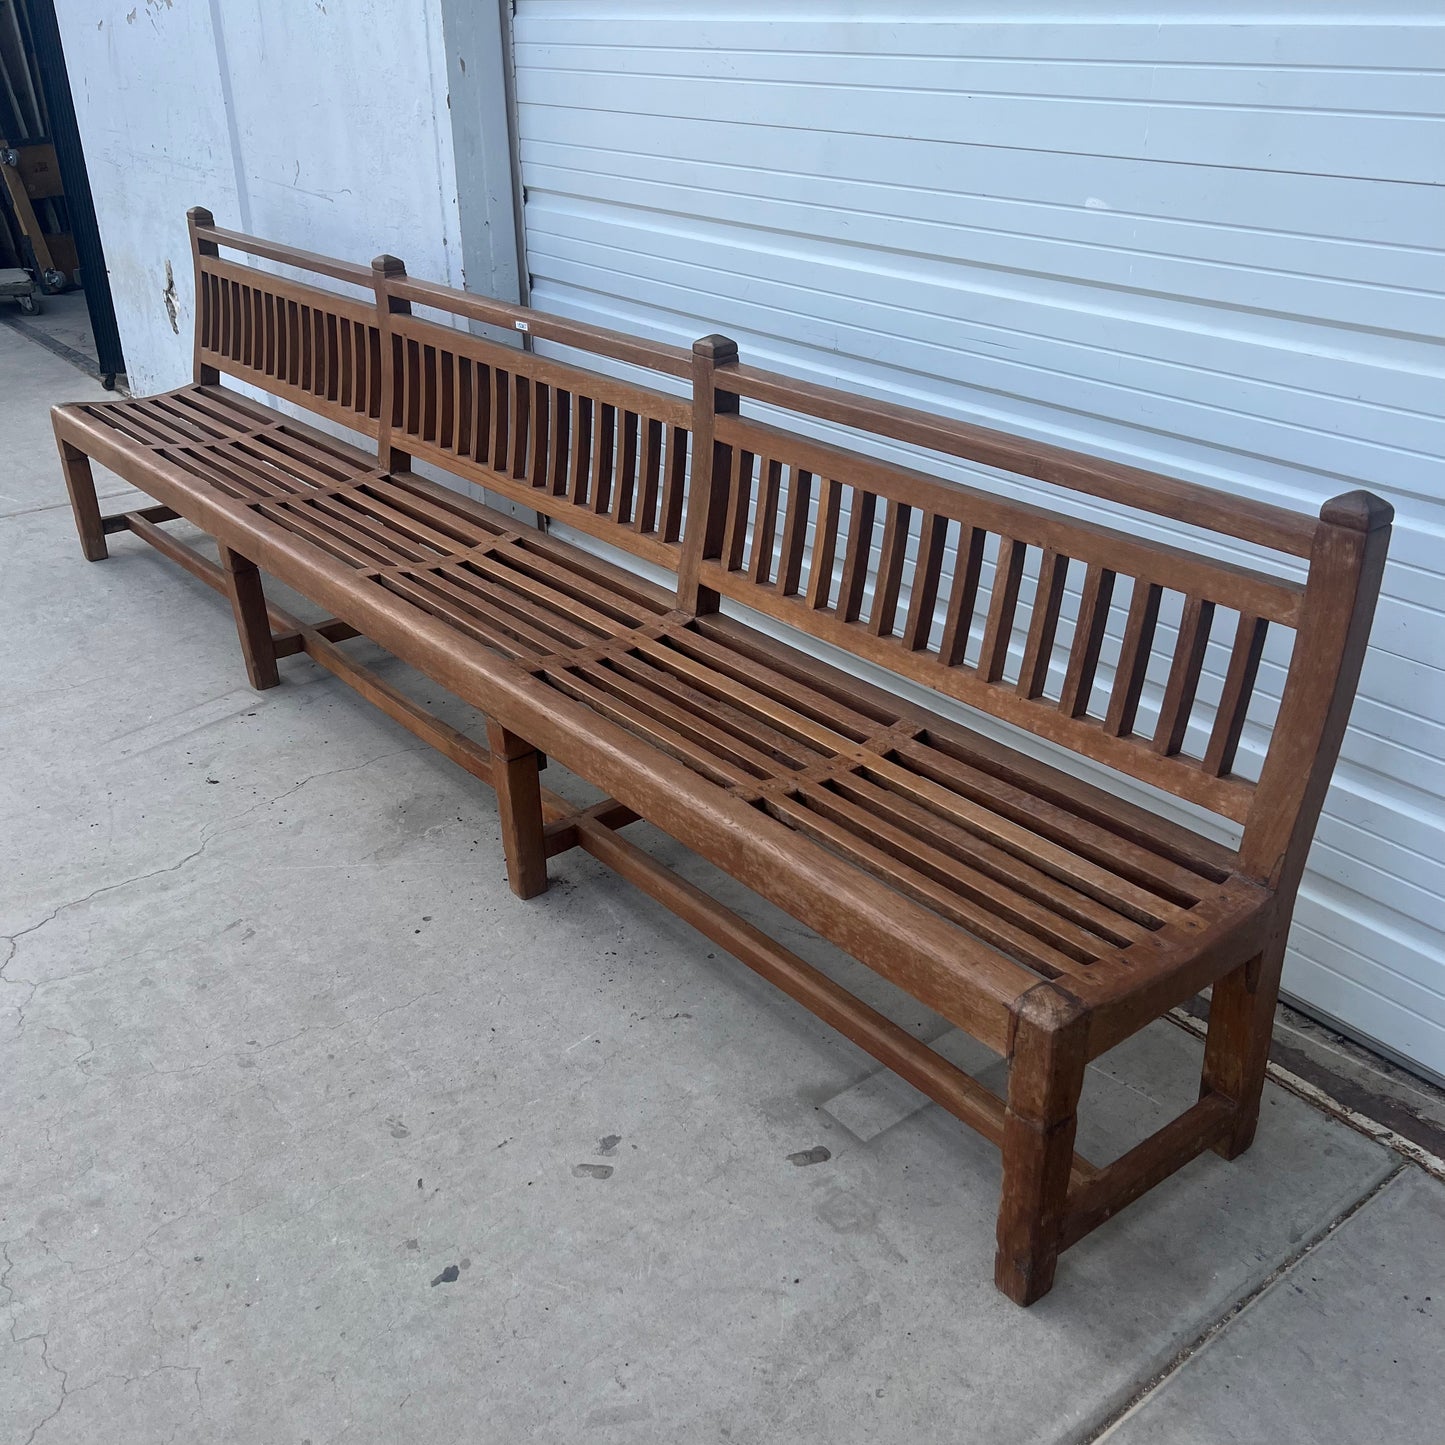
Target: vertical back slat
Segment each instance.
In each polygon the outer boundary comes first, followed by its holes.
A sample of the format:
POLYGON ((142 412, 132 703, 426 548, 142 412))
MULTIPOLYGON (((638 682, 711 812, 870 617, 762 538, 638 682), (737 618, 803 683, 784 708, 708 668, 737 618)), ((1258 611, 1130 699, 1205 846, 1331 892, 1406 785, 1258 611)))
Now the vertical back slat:
POLYGON ((262 306, 264 345, 263 370, 268 377, 277 376, 276 359, 277 332, 276 321, 276 298, 274 293, 268 289, 262 292, 262 306))
POLYGON ((575 396, 573 442, 569 460, 568 494, 572 503, 580 506, 586 503, 588 478, 590 474, 593 426, 593 399, 580 393, 575 396))
POLYGON ((1087 571, 1065 679, 1059 702, 1059 710, 1070 718, 1086 715, 1107 626, 1116 573, 1092 562, 1087 571))
POLYGON ((314 395, 316 388, 315 350, 316 320, 315 308, 303 304, 301 308, 300 329, 301 372, 300 384, 307 393, 314 395))
POLYGON ((371 413, 370 397, 371 389, 369 374, 370 350, 369 342, 371 327, 358 324, 352 324, 353 378, 352 410, 360 414, 367 415, 371 413))
POLYGON ((925 650, 931 636, 947 539, 948 522, 946 518, 926 513, 922 518, 918 557, 915 565, 908 610, 903 633, 903 644, 911 651, 925 650))
POLYGON ((778 513, 781 502, 781 489, 783 465, 779 460, 767 459, 764 464, 760 481, 759 497, 754 524, 749 572, 753 582, 768 584, 772 579, 772 567, 777 531, 778 513))
POLYGON ((977 672, 984 681, 996 681, 1002 677, 1007 659, 1027 551, 1026 544, 1010 538, 1001 537, 999 556, 994 576, 989 609, 977 672))
POLYGON ((1239 619, 1221 697, 1202 765, 1207 774, 1218 777, 1227 774, 1232 770, 1251 698, 1268 630, 1267 620, 1241 613, 1239 619))
POLYGON ((1028 629, 1023 662, 1018 681, 1018 692, 1026 698, 1037 698, 1043 694, 1052 658, 1059 617, 1068 573, 1069 559, 1051 548, 1044 551, 1028 629))
POLYGON ((573 417, 573 398, 570 392, 554 388, 553 397, 552 418, 553 434, 551 446, 550 478, 548 488, 552 495, 561 496, 567 493, 567 474, 573 443, 572 421, 573 417))
POLYGON ((816 610, 827 609, 830 603, 841 509, 842 485, 833 479, 824 479, 820 494, 806 598, 807 605, 816 610))
POLYGON ((407 340, 404 363, 406 431, 412 435, 421 436, 427 409, 427 390, 424 372, 425 357, 422 347, 414 340, 407 340))
POLYGON ((339 325, 341 320, 334 313, 328 313, 326 319, 326 400, 333 402, 337 401, 341 374, 339 325))
POLYGON ((783 529, 781 555, 778 577, 779 590, 785 595, 795 595, 799 587, 807 537, 807 528, 812 496, 812 473, 795 466, 790 469, 788 493, 783 529))
POLYGON ((272 316, 275 341, 274 350, 274 377, 278 381, 289 385, 290 373, 289 329, 289 305, 286 297, 273 294, 272 316))
POLYGON ((879 563, 868 627, 875 636, 891 636, 894 629, 913 511, 909 506, 890 499, 888 503, 879 563))
POLYGON ((654 418, 646 418, 641 426, 638 493, 633 519, 633 529, 640 533, 661 532, 658 513, 664 442, 664 431, 662 422, 654 418))
POLYGON ((534 386, 531 419, 531 458, 527 479, 533 487, 547 489, 549 476, 549 449, 551 438, 552 388, 539 382, 534 386))
POLYGON ((454 451, 456 420, 456 358, 450 350, 442 350, 439 356, 439 376, 440 414, 437 439, 438 446, 449 451, 454 451))
POLYGON ((513 401, 512 405, 510 473, 514 479, 521 480, 527 476, 527 461, 531 424, 531 401, 533 384, 530 378, 520 373, 513 373, 512 378, 513 401))
POLYGON ((336 397, 338 404, 344 407, 353 407, 356 390, 354 332, 355 328, 349 319, 341 318, 338 323, 337 349, 340 374, 336 397))
POLYGON ((835 610, 841 620, 850 622, 859 619, 869 569, 878 498, 873 493, 854 487, 852 491, 847 542, 838 602, 835 610))
POLYGON ((668 432, 666 465, 660 528, 664 542, 676 542, 680 537, 685 504, 687 467, 688 435, 684 427, 672 426, 668 432))
POLYGON ((493 391, 491 453, 489 464, 494 471, 505 473, 508 467, 509 455, 511 392, 511 376, 500 367, 492 367, 493 391))
POLYGON ((722 564, 730 571, 738 570, 742 564, 748 527, 748 518, 752 495, 754 472, 757 462, 756 454, 737 448, 729 448, 724 451, 731 454, 727 457, 727 505, 721 550, 722 564))
POLYGON ((939 653, 940 659, 947 667, 959 666, 964 660, 970 639, 981 579, 987 535, 983 529, 964 526, 955 563, 953 581, 950 589, 939 653))
POLYGON ((475 419, 474 363, 471 358, 459 356, 457 360, 457 394, 456 398, 457 428, 454 441, 454 450, 460 456, 470 456, 472 444, 472 430, 475 419))
POLYGON ((421 348, 422 376, 422 398, 421 435, 424 440, 436 441, 438 434, 439 404, 439 359, 437 347, 426 345, 421 348))
POLYGON ((1173 755, 1179 751, 1188 726, 1209 637, 1215 606, 1211 601, 1189 596, 1186 601, 1160 714, 1153 739, 1153 750, 1164 755, 1173 755))
POLYGON ((1119 660, 1113 682, 1104 727, 1107 734, 1127 737, 1133 733, 1139 703, 1150 659, 1163 590, 1159 585, 1143 583, 1135 580, 1119 660))
POLYGON ((605 514, 610 504, 615 464, 616 421, 617 409, 610 403, 602 403, 595 408, 596 427, 592 450, 592 464, 590 490, 590 507, 596 514, 605 514))
POLYGON ((483 465, 488 465, 491 453, 492 401, 494 390, 494 384, 491 367, 478 363, 476 370, 474 389, 475 421, 473 431, 471 455, 474 460, 483 465))
POLYGON ((622 526, 631 523, 636 504, 639 433, 639 418, 636 412, 624 408, 618 448, 618 461, 611 509, 613 520, 622 526))

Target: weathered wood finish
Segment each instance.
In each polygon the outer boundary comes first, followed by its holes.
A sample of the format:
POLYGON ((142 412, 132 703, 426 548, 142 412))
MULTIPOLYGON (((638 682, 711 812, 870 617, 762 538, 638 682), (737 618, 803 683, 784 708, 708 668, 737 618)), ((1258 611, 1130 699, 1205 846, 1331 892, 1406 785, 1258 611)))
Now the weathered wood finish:
POLYGON ((275 685, 278 659, 303 652, 496 791, 509 882, 524 899, 546 888, 548 859, 581 847, 774 983, 1003 1149, 996 1282, 1024 1305, 1048 1291, 1059 1253, 1206 1148, 1233 1158, 1253 1139, 1290 912, 1358 679, 1388 539, 1389 508, 1364 492, 1333 500, 1317 521, 1166 478, 744 367, 726 337, 705 337, 690 352, 411 280, 393 257, 362 268, 224 231, 201 210, 190 214, 199 296, 194 385, 154 397, 54 410, 61 460, 85 557, 104 559, 109 534, 131 532, 230 599, 252 685, 275 685), (819 971, 620 836, 646 818, 1010 1060, 1008 1098, 996 1096, 819 971), (1119 1159, 1098 1168, 1073 1151, 1079 1095, 1087 1062, 1209 985, 1215 990, 1199 1103, 1119 1159), (1307 581, 1226 563, 979 489, 964 488, 743 415, 746 400, 971 460, 1308 561, 1307 581), (774 639, 719 610, 726 598, 1244 824, 1241 848, 1232 850, 774 639), (669 591, 413 473, 417 457, 677 574, 669 591), (358 635, 383 646, 485 714, 489 749, 433 717, 337 645, 358 635), (1234 770, 1266 639, 1275 628, 1295 632, 1280 714, 1256 783, 1234 770), (471 334, 470 322, 498 326, 691 385, 682 397, 471 334), (345 443, 220 386, 225 372, 369 437, 375 451, 345 443), (89 470, 92 457, 158 498, 158 505, 102 517, 89 470), (610 795, 579 813, 540 784, 545 753, 610 795), (335 614, 307 625, 264 600, 262 568, 335 614), (362 302, 221 258, 224 248, 367 291, 362 302), (218 539, 218 565, 163 530, 179 517, 218 539), (1212 706, 1200 701, 1210 642, 1225 662, 1212 706))
POLYGON ((198 383, 213 384, 225 373, 373 437, 378 433, 383 392, 381 335, 376 320, 370 270, 263 243, 215 228, 210 212, 197 208, 188 213, 194 254, 197 319, 195 334, 195 370, 198 383), (361 289, 367 294, 355 299, 219 257, 220 244, 233 245, 251 255, 319 273, 361 289))
MULTIPOLYGON (((1268 625, 1297 627, 1305 590, 1299 583, 960 486, 737 415, 716 414, 713 474, 689 534, 700 585, 1069 748, 1242 823, 1251 809, 1254 784, 1232 773, 1268 625), (1212 630, 1227 611, 1237 617, 1224 694, 1212 712, 1196 696, 1212 630), (1097 667, 1112 608, 1127 620, 1122 663, 1104 680, 1097 667), (1152 663, 1164 694, 1150 733, 1136 732, 1139 702, 1152 663), (1173 596, 1183 614, 1167 656, 1153 648, 1160 609, 1173 596), (1061 611, 1072 572, 1082 592, 1075 619, 1061 629, 1061 611), (1192 720, 1208 741, 1198 757, 1183 750, 1192 720), (907 610, 898 606, 906 571, 912 575, 907 610), (957 564, 945 576, 942 560, 951 553, 957 564)), ((850 419, 847 397, 827 409, 820 388, 800 388, 792 403, 833 419, 850 419)), ((729 358, 704 395, 747 382, 749 373, 729 358)), ((766 398, 778 406, 791 394, 782 378, 774 378, 766 398)), ((948 424, 933 420, 925 435, 942 451, 948 424)))
MULTIPOLYGON (((413 299, 465 319, 447 305, 450 293, 409 283, 395 257, 374 262, 379 325, 389 360, 391 406, 382 420, 382 446, 389 445, 669 569, 677 568, 692 411, 685 399, 487 339, 410 313, 413 299)), ((673 372, 685 353, 658 345, 642 353, 610 345, 605 352, 673 372)), ((495 324, 507 316, 544 340, 550 333, 546 321, 517 307, 483 311, 495 324)), ((597 341, 598 336, 558 327, 556 334, 573 346, 597 341)))

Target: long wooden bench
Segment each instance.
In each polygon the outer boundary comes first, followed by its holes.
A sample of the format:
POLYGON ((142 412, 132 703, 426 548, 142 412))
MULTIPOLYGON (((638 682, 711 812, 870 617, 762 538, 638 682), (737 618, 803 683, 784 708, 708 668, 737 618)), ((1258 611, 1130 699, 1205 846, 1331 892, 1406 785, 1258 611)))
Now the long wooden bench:
POLYGON ((191 212, 197 300, 194 385, 151 398, 56 407, 54 426, 85 557, 105 558, 108 534, 133 532, 230 598, 251 684, 274 686, 279 658, 302 651, 496 790, 511 888, 524 899, 547 887, 547 858, 579 846, 653 896, 1002 1148, 996 1284, 1023 1305, 1050 1289, 1058 1253, 1206 1149, 1234 1158, 1253 1138, 1291 909, 1358 679, 1388 541, 1391 508, 1365 491, 1334 498, 1316 518, 744 365, 733 342, 711 335, 685 351, 414 280, 389 256, 363 268, 220 229, 201 209, 191 212), (1086 1063, 1212 984, 1200 1101, 1120 1159, 1095 1166, 1074 1153, 1076 1111, 1086 1063), (1003 1099, 623 836, 645 818, 1009 1060, 1003 1099), (484 713, 488 747, 443 724, 345 652, 343 641, 368 637, 484 713), (1044 483, 1076 505, 1045 508, 992 489, 961 487, 867 453, 902 443, 1044 483), (1240 826, 1233 848, 1044 760, 1048 744, 1240 826), (158 506, 102 517, 89 470, 93 458, 158 500, 158 506), (544 753, 605 791, 605 802, 579 812, 540 784, 544 753), (421 461, 539 514, 535 528, 416 474, 421 461), (308 625, 265 601, 260 568, 335 615, 308 625), (220 384, 222 373, 361 436, 357 446, 220 384), (217 539, 218 564, 163 529, 182 517, 217 539), (472 322, 524 332, 551 355, 475 335, 472 322), (973 728, 928 707, 923 687, 972 709, 973 728), (594 543, 667 576, 667 587, 594 554, 594 543), (819 643, 855 659, 872 682, 818 659, 819 643), (559 358, 582 353, 649 386, 559 358), (546 532, 546 518, 594 542, 576 546, 546 532), (1254 686, 1267 666, 1278 713, 1254 686), (287 280, 255 260, 310 275, 287 280))

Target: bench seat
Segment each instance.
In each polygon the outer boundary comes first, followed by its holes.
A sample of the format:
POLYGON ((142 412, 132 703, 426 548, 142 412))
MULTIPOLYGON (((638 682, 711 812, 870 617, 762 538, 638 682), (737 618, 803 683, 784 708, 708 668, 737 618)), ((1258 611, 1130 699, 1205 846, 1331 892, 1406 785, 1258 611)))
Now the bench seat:
MULTIPOLYGON (((348 628, 371 635, 362 598, 374 589, 494 656, 493 666, 551 690, 556 705, 589 714, 582 732, 592 735, 603 721, 627 733, 641 777, 662 757, 686 769, 698 793, 757 811, 808 846, 779 851, 768 845, 770 829, 738 834, 733 847, 754 854, 734 870, 824 936, 837 936, 840 898, 824 895, 799 908, 795 878, 816 869, 816 849, 829 854, 846 900, 864 881, 894 897, 888 929, 861 945, 867 955, 887 949, 899 932, 932 941, 936 977, 899 979, 947 1017, 966 1024, 986 999, 996 1025, 985 1041, 1005 1048, 1011 1008, 1039 980, 1065 979, 1086 995, 1145 987, 1171 951, 1140 947, 1163 931, 1246 922, 1268 904, 1268 894, 1234 873, 1229 850, 927 709, 867 684, 729 616, 679 613, 671 594, 576 547, 411 472, 388 474, 367 453, 220 386, 198 386, 150 398, 57 407, 56 432, 124 475, 140 458, 166 471, 150 488, 175 514, 196 519, 221 506, 242 525, 223 529, 228 545, 246 556, 269 557, 277 579, 307 596, 339 565, 355 593, 335 611, 348 628), (968 999, 967 1014, 948 1006, 960 994, 968 999)), ((859 952, 856 928, 845 945, 859 952)))

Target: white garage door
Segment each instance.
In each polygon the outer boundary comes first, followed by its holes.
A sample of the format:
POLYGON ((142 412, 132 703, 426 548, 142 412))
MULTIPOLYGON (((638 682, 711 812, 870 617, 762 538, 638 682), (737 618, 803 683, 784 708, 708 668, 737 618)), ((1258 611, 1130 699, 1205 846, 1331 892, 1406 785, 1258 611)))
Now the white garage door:
POLYGON ((892 395, 1239 492, 1308 507, 1362 482, 1393 500, 1400 516, 1361 696, 1313 854, 1285 981, 1293 997, 1421 1067, 1445 1075, 1445 487, 1438 459, 1445 450, 1445 123, 1445 30, 1438 4, 1396 5, 1385 22, 1362 0, 1252 7, 1207 0, 1176 22, 1165 3, 1058 6, 1036 16, 998 7, 961 21, 959 5, 717 4, 519 0, 515 24, 516 86, 528 256, 535 305, 680 340, 722 329, 757 363, 892 395))

